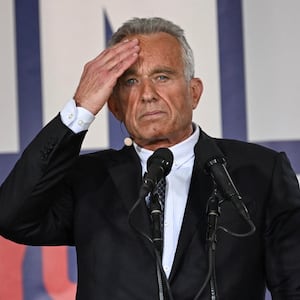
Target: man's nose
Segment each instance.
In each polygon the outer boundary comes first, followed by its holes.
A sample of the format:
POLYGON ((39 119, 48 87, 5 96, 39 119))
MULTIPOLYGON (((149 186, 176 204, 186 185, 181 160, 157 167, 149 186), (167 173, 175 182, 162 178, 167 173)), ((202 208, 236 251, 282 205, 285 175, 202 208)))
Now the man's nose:
POLYGON ((153 82, 149 79, 144 79, 141 84, 141 100, 145 102, 150 102, 155 101, 158 99, 156 90, 153 82))

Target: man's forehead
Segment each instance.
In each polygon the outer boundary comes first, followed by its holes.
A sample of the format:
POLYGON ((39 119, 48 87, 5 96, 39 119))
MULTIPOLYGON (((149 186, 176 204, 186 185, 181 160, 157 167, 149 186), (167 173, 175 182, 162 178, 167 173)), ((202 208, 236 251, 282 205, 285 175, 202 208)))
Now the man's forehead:
POLYGON ((160 73, 170 74, 174 74, 183 73, 184 65, 181 46, 179 42, 176 38, 169 34, 162 32, 157 33, 149 34, 143 34, 131 35, 123 39, 138 39, 140 48, 139 57, 135 63, 125 72, 122 77, 126 76, 135 75, 150 75, 160 73))
POLYGON ((158 33, 140 34, 129 35, 123 38, 122 41, 135 39, 135 38, 139 40, 139 45, 143 51, 144 46, 146 50, 147 49, 151 46, 151 48, 156 48, 160 45, 162 45, 165 47, 169 46, 170 47, 176 47, 181 48, 180 43, 177 39, 177 38, 168 33, 164 32, 156 32, 158 33))

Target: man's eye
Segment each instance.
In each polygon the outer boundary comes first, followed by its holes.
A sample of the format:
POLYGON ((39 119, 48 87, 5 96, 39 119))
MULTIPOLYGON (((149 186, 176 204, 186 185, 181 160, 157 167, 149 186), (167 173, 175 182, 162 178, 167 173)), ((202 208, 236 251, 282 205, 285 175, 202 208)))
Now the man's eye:
POLYGON ((165 75, 159 75, 157 78, 158 81, 165 81, 169 78, 165 75))
POLYGON ((127 86, 131 86, 137 83, 137 80, 133 78, 132 78, 125 80, 125 85, 127 86))

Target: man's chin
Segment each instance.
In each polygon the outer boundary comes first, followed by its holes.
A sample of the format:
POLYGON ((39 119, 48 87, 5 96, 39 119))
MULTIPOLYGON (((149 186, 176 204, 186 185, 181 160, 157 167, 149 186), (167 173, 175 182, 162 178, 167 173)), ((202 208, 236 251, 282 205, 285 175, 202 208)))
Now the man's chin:
POLYGON ((166 137, 162 135, 157 134, 155 135, 151 135, 145 136, 142 138, 137 138, 133 140, 140 146, 147 149, 154 150, 161 147, 169 147, 169 141, 166 137))

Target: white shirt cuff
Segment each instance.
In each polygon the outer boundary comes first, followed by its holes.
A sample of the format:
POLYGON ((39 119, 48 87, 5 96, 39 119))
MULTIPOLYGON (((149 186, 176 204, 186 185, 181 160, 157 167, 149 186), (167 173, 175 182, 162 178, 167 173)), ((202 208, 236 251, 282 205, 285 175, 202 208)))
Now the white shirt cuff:
POLYGON ((61 111, 60 114, 62 122, 68 127, 75 133, 79 133, 79 132, 87 130, 95 118, 95 117, 91 112, 86 109, 82 107, 77 107, 75 102, 74 99, 70 99, 66 104, 61 111))

